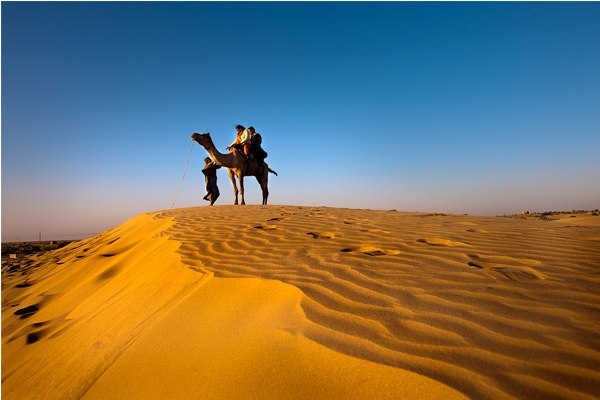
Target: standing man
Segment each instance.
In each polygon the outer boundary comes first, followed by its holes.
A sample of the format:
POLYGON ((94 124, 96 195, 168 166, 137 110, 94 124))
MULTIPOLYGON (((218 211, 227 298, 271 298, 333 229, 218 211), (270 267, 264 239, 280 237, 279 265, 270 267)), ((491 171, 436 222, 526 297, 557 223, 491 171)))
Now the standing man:
POLYGON ((217 169, 222 167, 213 162, 208 156, 205 160, 205 166, 202 171, 205 176, 205 180, 207 195, 202 199, 210 201, 210 206, 213 206, 214 203, 220 195, 220 193, 217 184, 217 169))

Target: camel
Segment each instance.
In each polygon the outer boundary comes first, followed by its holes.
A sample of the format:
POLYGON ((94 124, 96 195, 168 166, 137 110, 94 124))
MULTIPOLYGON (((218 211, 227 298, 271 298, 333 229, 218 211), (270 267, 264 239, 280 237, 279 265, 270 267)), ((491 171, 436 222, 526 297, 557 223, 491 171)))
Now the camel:
POLYGON ((257 160, 248 160, 243 153, 236 149, 232 148, 230 153, 226 154, 220 153, 216 148, 209 133, 200 134, 194 132, 190 138, 203 146, 215 162, 219 165, 228 168, 228 174, 233 186, 235 198, 234 204, 238 206, 238 191, 241 195, 241 204, 245 206, 244 193, 244 176, 255 176, 261 188, 263 196, 262 204, 266 206, 268 195, 268 174, 273 172, 276 176, 278 174, 269 168, 266 162, 263 161, 263 171, 259 173, 259 166, 257 160), (236 176, 239 182, 239 192, 236 182, 236 176))

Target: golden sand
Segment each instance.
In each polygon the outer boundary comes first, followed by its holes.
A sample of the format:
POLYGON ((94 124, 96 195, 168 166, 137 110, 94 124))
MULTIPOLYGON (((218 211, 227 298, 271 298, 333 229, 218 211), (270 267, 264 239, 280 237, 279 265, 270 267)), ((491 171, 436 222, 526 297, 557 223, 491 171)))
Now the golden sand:
POLYGON ((362 398, 593 399, 600 395, 600 227, 594 218, 557 221, 291 206, 219 206, 171 210, 144 214, 99 236, 23 261, 18 268, 2 266, 2 397, 8 399, 299 399, 362 398))

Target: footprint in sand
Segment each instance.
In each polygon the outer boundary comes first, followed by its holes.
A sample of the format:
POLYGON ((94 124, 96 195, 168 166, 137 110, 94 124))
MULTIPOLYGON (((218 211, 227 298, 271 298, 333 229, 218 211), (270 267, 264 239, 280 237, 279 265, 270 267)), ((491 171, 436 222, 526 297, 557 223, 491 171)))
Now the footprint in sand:
POLYGON ((37 342, 40 338, 38 333, 30 333, 32 334, 28 334, 26 342, 28 343, 26 344, 31 344, 37 342))
POLYGON ((10 338, 7 342, 8 343, 24 338, 26 345, 30 345, 58 332, 70 322, 63 316, 55 319, 39 322, 29 325, 19 332, 10 338))
POLYGON ((361 223, 368 222, 372 221, 370 219, 358 218, 348 218, 344 221, 343 222, 344 224, 348 224, 361 223))
POLYGON ((540 261, 528 259, 520 259, 504 256, 489 256, 477 254, 467 255, 473 260, 467 264, 470 266, 489 271, 495 274, 499 274, 502 278, 514 281, 531 281, 544 279, 544 275, 537 271, 529 267, 530 266, 542 264, 540 261))
POLYGON ((391 232, 379 229, 362 229, 361 232, 375 233, 380 234, 388 234, 391 232))
POLYGON ((488 231, 481 229, 467 229, 467 232, 476 233, 489 233, 488 231))
POLYGON ((276 230, 277 228, 277 226, 273 225, 258 225, 260 226, 255 226, 256 229, 271 230, 276 230))
MULTIPOLYGON (((113 278, 119 274, 123 268, 123 265, 119 264, 117 264, 112 266, 97 276, 96 281, 98 282, 102 282, 110 279, 113 278)), ((101 255, 104 256, 106 255, 101 255)))
POLYGON ((34 305, 23 308, 22 308, 14 312, 14 315, 18 315, 21 319, 25 319, 30 317, 32 316, 39 311, 39 309, 37 305, 34 305))
POLYGON ((463 246, 472 247, 472 246, 461 242, 453 241, 447 239, 435 238, 421 238, 423 239, 418 239, 417 242, 424 243, 434 246, 447 246, 451 247, 456 246, 463 246))
POLYGON ((328 239, 331 239, 335 237, 335 234, 331 232, 309 232, 306 234, 314 236, 313 237, 313 238, 318 239, 324 238, 328 239))
POLYGON ((333 215, 320 210, 310 211, 306 216, 308 217, 327 218, 331 219, 335 219, 337 218, 333 215))
POLYGON ((536 265, 540 265, 541 261, 531 259, 519 258, 515 258, 506 256, 496 255, 470 254, 467 255, 472 259, 482 263, 495 263, 499 264, 522 265, 527 265, 531 266, 536 265))
POLYGON ((375 247, 369 246, 362 246, 360 247, 355 247, 343 249, 342 248, 341 252, 356 252, 365 254, 371 256, 394 255, 400 254, 399 250, 384 249, 380 249, 375 247))

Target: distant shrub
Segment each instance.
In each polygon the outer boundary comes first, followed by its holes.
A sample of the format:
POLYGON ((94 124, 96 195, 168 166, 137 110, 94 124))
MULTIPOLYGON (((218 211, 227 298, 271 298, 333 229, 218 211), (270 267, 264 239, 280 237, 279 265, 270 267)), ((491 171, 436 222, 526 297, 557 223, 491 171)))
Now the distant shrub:
POLYGON ((7 243, 2 243, 1 247, 1 252, 3 256, 10 254, 20 254, 22 255, 31 254, 53 250, 63 247, 74 241, 70 240, 64 241, 57 241, 35 242, 25 242, 17 243, 13 242, 7 243))

